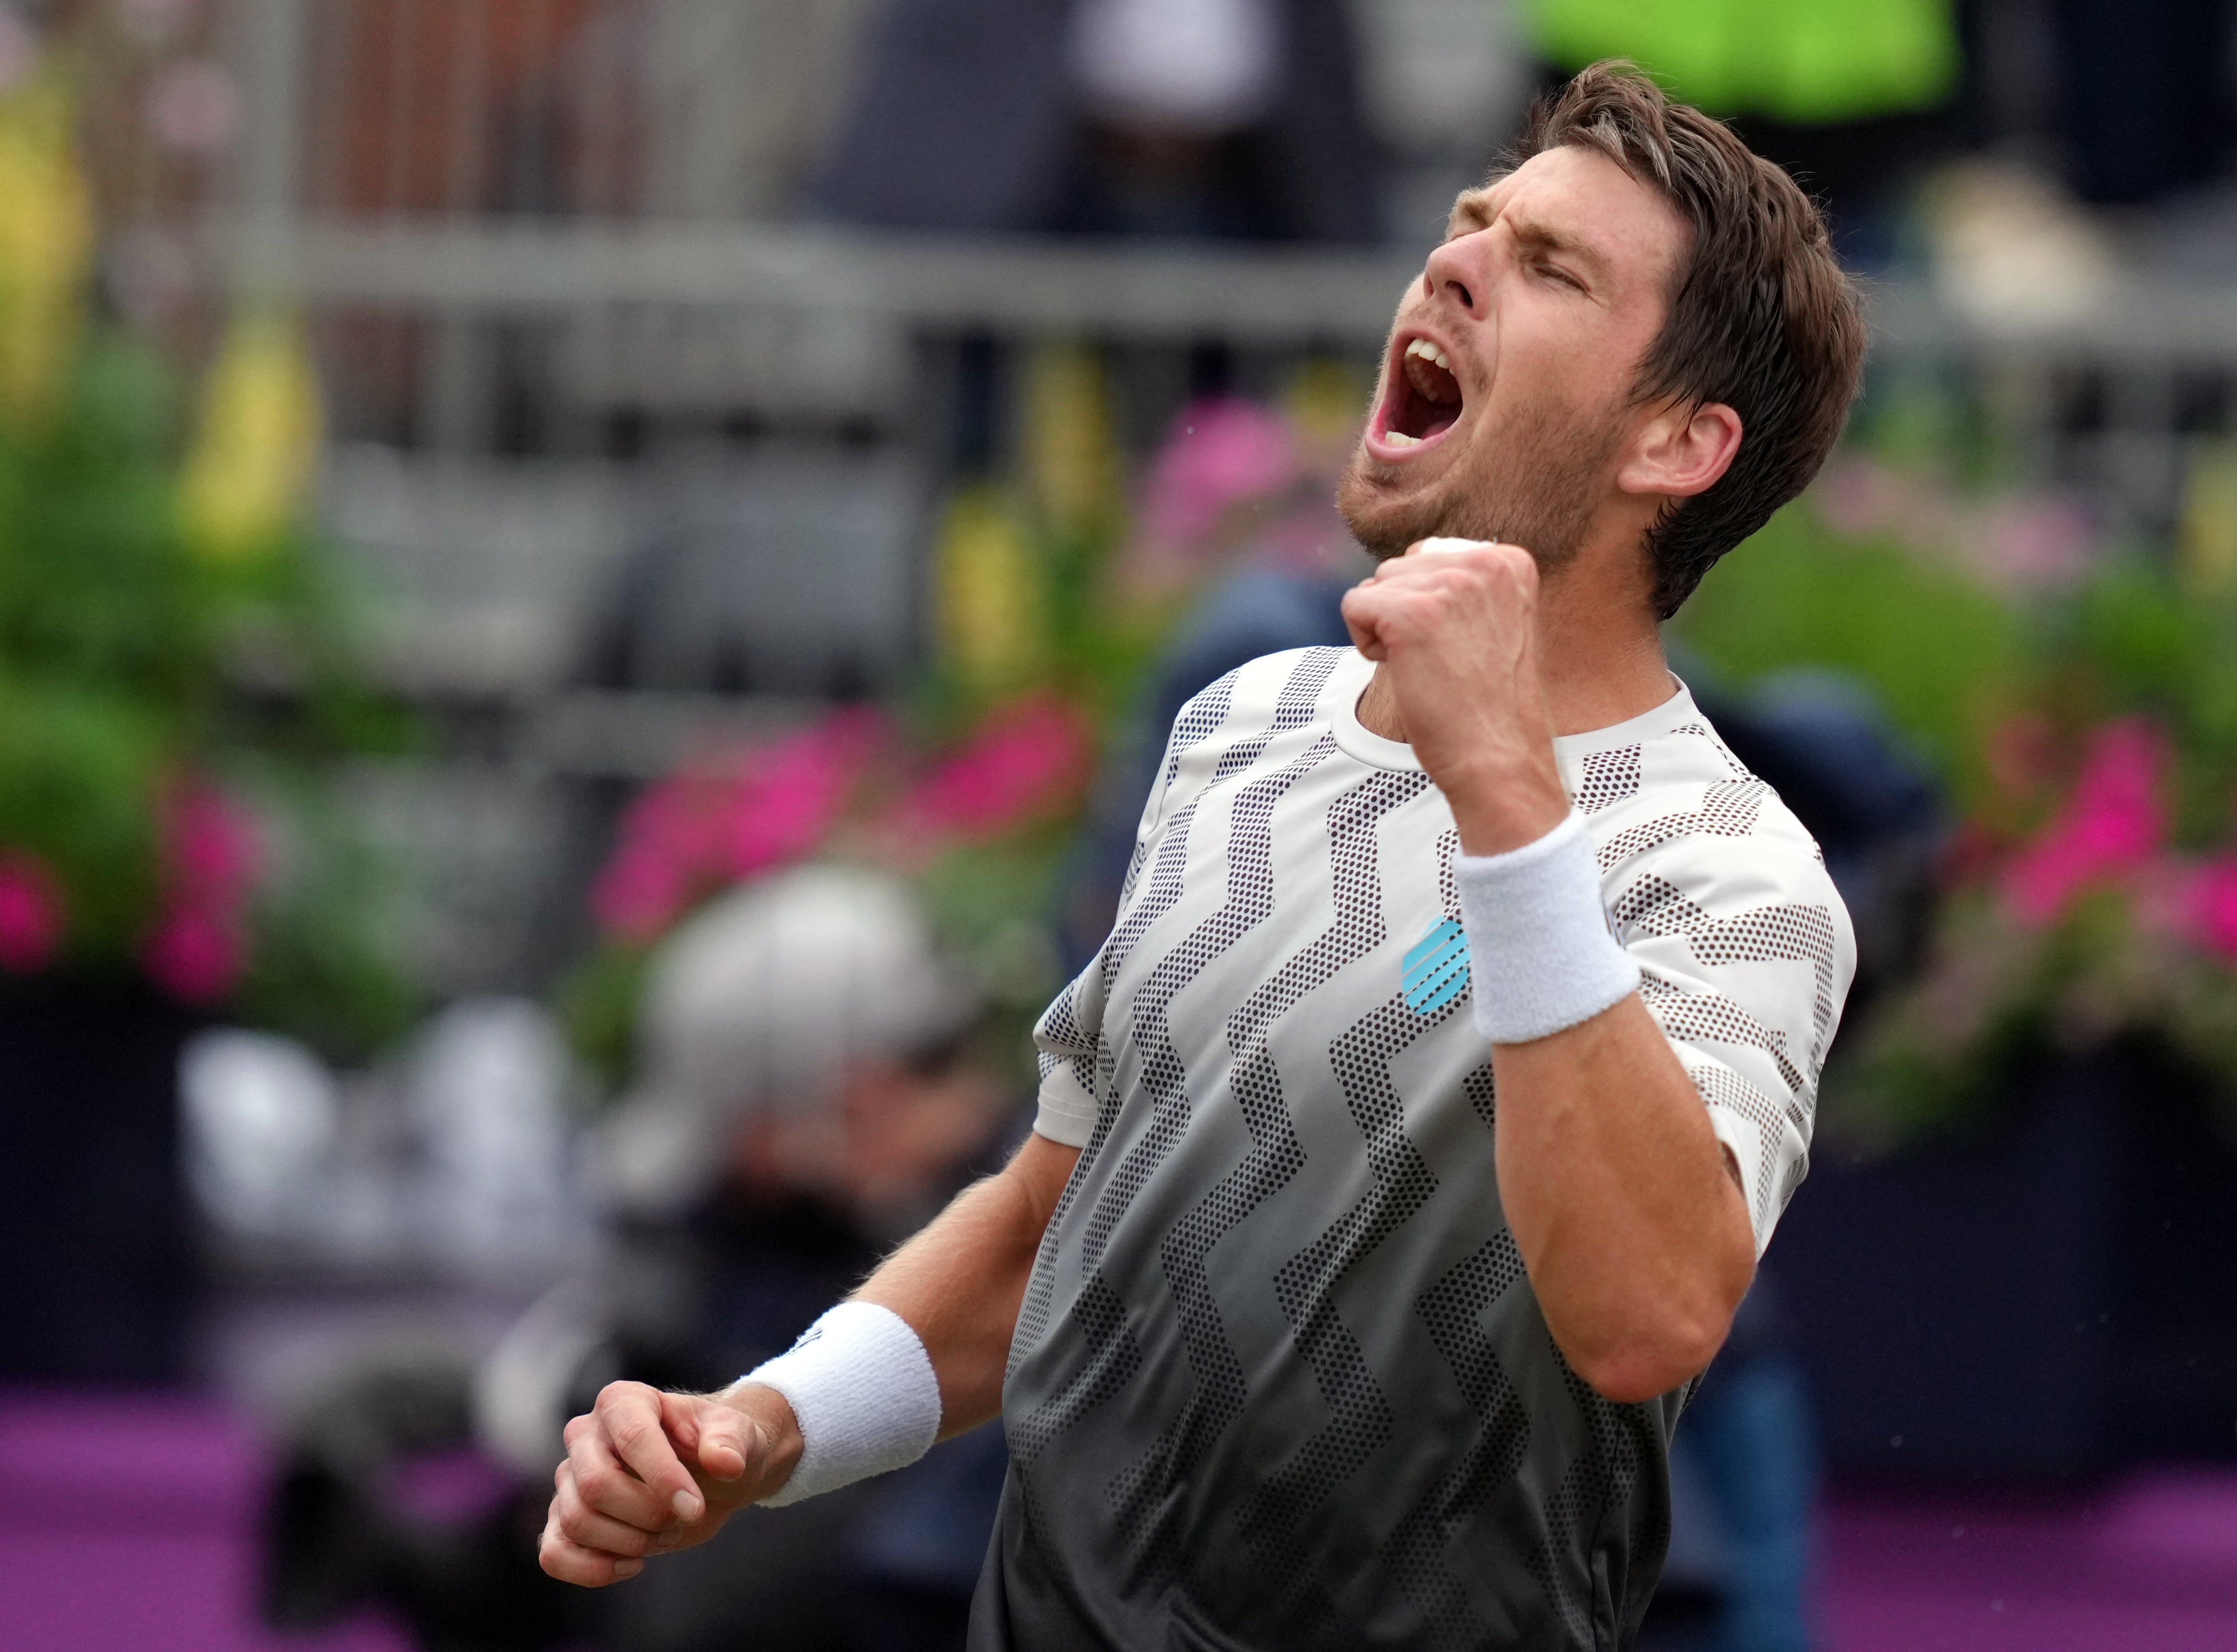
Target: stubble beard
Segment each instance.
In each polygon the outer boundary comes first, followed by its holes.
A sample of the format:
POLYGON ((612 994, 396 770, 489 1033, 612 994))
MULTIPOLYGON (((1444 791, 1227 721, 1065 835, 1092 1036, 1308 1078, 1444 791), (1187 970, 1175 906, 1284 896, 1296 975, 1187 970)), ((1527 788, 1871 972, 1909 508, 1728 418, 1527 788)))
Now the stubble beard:
POLYGON ((1469 474, 1443 478, 1446 485, 1413 497, 1387 497, 1369 478, 1382 466, 1361 446, 1338 486, 1336 506, 1361 545, 1379 562, 1400 556, 1420 539, 1440 536, 1514 544, 1530 552, 1543 573, 1554 572, 1576 558, 1606 486, 1606 468, 1622 435, 1621 418, 1564 406, 1540 406, 1528 421, 1489 445, 1487 458, 1469 474))

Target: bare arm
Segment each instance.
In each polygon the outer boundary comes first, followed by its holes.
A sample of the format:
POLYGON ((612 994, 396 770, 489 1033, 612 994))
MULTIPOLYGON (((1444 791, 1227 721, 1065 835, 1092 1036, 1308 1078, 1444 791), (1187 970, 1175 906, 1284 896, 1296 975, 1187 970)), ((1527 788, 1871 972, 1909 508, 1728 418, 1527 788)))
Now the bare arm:
MULTIPOLYGON (((766 1387, 739 1383, 715 1396, 664 1394, 640 1383, 615 1383, 601 1391, 594 1410, 567 1425, 568 1457, 555 1473, 555 1495, 539 1549, 544 1569, 564 1580, 596 1587, 637 1575, 645 1556, 703 1543, 736 1510, 782 1488, 802 1450, 798 1427, 783 1397, 766 1387)), ((888 1308, 907 1321, 926 1345, 940 1390, 943 1439, 977 1426, 998 1414, 1007 1355, 1033 1256, 1079 1152, 1034 1134, 1001 1172, 967 1188, 935 1219, 885 1262, 856 1293, 856 1298, 888 1308)))
POLYGON ((856 1298, 891 1309, 917 1331, 931 1358, 940 1390, 943 1440, 978 1426, 999 1415, 1006 1367, 1027 1279, 1053 1208, 1079 1156, 1079 1151, 1033 1133, 1002 1172, 965 1190, 941 1214, 886 1261, 855 1293, 856 1298))
POLYGON ((1636 994, 1588 1021, 1540 1041, 1494 1047, 1498 1180, 1504 1209, 1552 1334, 1577 1374, 1610 1399, 1637 1402, 1669 1391, 1706 1368, 1719 1348, 1752 1276, 1755 1242, 1743 1197, 1699 1093, 1636 994))
MULTIPOLYGON (((1504 1210, 1554 1338, 1579 1375, 1609 1398, 1635 1402, 1672 1390, 1707 1366, 1752 1275, 1755 1245, 1745 1201, 1698 1092, 1640 999, 1634 994, 1587 1021, 1529 1043, 1494 1046, 1498 1179, 1504 1210)), ((1361 649, 1382 666, 1361 714, 1397 724, 1452 805, 1464 850, 1475 855, 1503 854, 1544 836, 1570 811, 1554 757, 1537 653, 1535 563, 1517 546, 1396 558, 1346 598, 1345 614, 1361 649)))

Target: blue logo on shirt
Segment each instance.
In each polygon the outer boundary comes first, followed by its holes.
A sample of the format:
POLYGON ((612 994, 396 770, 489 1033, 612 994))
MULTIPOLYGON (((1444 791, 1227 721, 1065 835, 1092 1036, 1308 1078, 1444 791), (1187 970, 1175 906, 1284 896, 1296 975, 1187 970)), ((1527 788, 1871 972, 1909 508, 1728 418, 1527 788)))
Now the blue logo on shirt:
POLYGON ((1402 999, 1410 1010, 1426 1015, 1448 1005, 1468 985, 1469 964, 1465 935, 1459 922, 1448 917, 1436 923, 1421 941, 1403 956, 1402 999))

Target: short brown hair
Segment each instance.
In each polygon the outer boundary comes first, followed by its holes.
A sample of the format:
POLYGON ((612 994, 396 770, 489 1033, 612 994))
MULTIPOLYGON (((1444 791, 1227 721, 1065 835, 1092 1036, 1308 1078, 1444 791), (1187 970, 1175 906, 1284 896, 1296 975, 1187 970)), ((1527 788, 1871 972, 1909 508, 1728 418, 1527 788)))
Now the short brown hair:
POLYGON ((1514 165, 1560 145, 1594 149, 1668 198, 1693 227, 1692 252, 1677 272, 1665 324, 1640 367, 1639 401, 1728 404, 1742 420, 1743 440, 1726 475, 1702 494, 1674 502, 1647 536, 1658 618, 1673 615, 1716 560, 1758 529, 1811 480, 1837 441, 1860 385, 1865 334, 1856 287, 1838 263, 1821 213, 1783 169, 1754 154, 1722 122, 1669 98, 1655 83, 1627 63, 1610 59, 1587 67, 1535 105, 1514 155, 1514 165))

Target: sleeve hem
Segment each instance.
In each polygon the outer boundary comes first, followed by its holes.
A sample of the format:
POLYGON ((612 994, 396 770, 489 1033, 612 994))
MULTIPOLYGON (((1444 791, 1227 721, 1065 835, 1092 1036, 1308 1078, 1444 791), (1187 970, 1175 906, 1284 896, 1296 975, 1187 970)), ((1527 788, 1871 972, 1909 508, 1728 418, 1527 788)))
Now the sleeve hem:
POLYGON ((1757 1259, 1760 1260, 1767 1248, 1778 1213, 1772 1212, 1767 1219, 1758 1215, 1765 1205, 1751 1172, 1754 1156, 1759 1152, 1760 1143, 1752 1139, 1759 1127, 1711 1100, 1706 1107, 1712 1130, 1719 1144, 1731 1153, 1739 1173, 1741 1193, 1747 1207, 1757 1259))
POLYGON ((1033 1133, 1061 1145, 1084 1148, 1092 1136, 1097 1116, 1096 1106, 1071 1074, 1068 1064, 1060 1065, 1048 1074, 1041 1086, 1033 1133))

